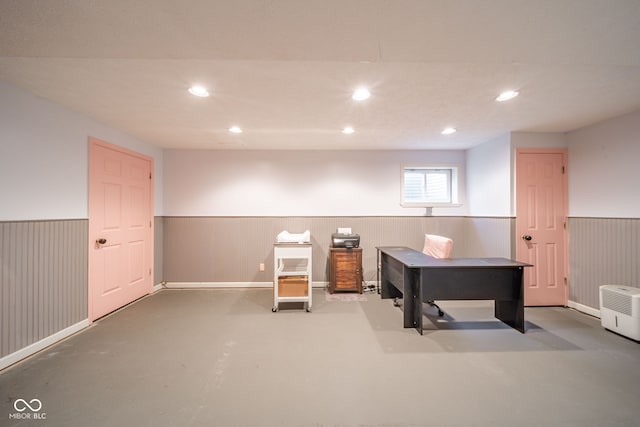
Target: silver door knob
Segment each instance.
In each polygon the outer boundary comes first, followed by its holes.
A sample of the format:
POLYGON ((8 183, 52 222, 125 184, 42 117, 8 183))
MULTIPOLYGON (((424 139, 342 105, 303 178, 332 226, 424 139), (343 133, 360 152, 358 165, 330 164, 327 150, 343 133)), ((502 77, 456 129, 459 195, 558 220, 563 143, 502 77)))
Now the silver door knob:
POLYGON ((106 243, 108 241, 104 238, 100 238, 96 240, 96 243, 100 245, 102 245, 106 243))
POLYGON ((532 236, 528 235, 525 234, 524 236, 523 234, 521 238, 526 241, 530 241, 532 240, 532 236))

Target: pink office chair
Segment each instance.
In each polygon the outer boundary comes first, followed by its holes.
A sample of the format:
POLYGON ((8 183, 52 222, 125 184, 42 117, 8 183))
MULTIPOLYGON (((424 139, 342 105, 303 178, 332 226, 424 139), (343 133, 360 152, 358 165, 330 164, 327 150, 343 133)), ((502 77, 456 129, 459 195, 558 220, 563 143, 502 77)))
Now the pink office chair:
MULTIPOLYGON (((424 254, 437 258, 445 259, 451 257, 453 243, 452 239, 437 235, 425 234, 425 240, 423 250, 424 254)), ((438 315, 441 317, 445 314, 438 305, 432 300, 426 302, 438 310, 438 315)))

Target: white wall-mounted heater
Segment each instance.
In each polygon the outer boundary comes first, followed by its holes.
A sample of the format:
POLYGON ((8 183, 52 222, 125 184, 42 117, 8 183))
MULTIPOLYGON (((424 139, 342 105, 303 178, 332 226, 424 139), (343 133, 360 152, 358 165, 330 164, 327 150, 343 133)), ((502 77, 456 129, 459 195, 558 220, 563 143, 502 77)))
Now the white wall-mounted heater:
POLYGON ((601 323, 604 328, 640 342, 640 288, 618 285, 602 285, 600 288, 600 303, 601 323))

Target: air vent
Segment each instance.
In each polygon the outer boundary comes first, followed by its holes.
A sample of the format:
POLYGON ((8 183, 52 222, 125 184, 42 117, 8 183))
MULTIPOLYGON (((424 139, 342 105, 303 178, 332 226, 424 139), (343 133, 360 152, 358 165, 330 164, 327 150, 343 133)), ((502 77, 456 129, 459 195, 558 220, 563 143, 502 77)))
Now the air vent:
POLYGON ((602 299, 603 297, 602 306, 605 308, 611 309, 619 313, 631 316, 632 314, 632 296, 625 293, 619 293, 614 290, 608 288, 604 288, 602 292, 602 299))

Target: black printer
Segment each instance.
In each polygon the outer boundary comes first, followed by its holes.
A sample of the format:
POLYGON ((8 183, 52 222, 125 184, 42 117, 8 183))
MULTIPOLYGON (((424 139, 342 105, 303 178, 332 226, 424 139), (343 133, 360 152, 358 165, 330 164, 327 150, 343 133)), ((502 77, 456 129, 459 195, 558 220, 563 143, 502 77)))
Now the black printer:
POLYGON ((349 233, 347 234, 341 233, 332 233, 332 247, 337 248, 355 248, 359 247, 360 240, 360 236, 357 234, 353 234, 349 233))

